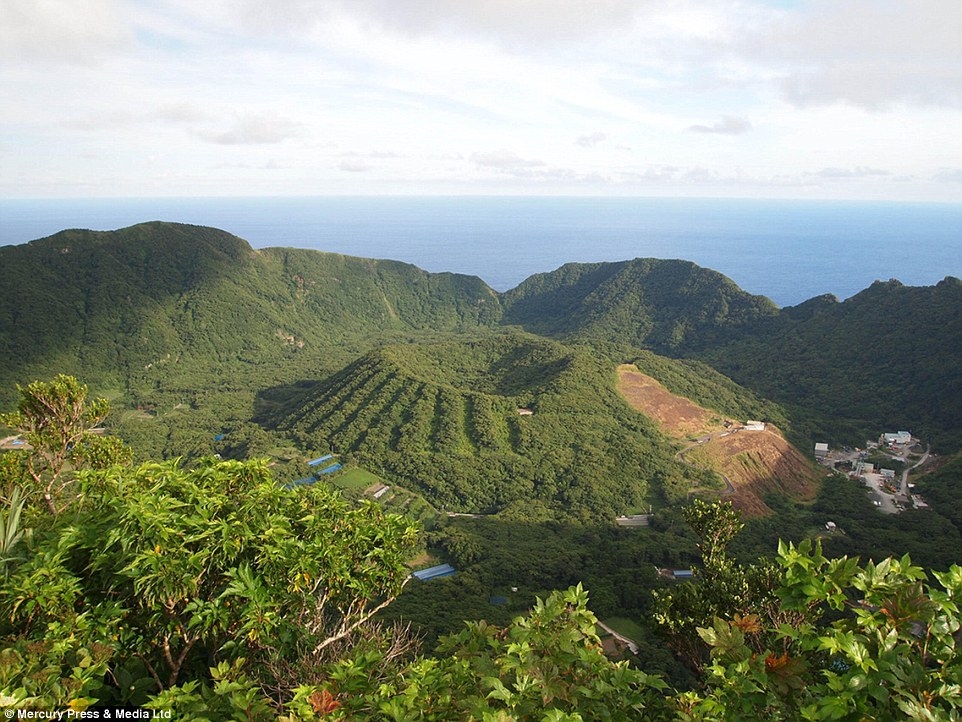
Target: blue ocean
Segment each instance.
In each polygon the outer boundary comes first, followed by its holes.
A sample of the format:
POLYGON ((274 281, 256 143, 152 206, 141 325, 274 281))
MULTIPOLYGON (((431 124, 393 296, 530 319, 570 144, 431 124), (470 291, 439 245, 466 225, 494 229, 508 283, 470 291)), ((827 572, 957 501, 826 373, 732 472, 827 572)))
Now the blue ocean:
POLYGON ((289 198, 253 198, 0 200, 0 245, 19 244, 69 228, 110 230, 149 220, 165 220, 218 227, 245 239, 255 247, 286 246, 409 262, 431 272, 448 271, 479 276, 496 290, 506 291, 533 274, 550 271, 568 262, 616 261, 644 257, 684 259, 721 272, 750 293, 763 295, 786 307, 828 292, 844 300, 878 280, 897 279, 907 285, 932 285, 948 275, 962 277, 962 204, 936 204, 720 199, 541 197, 293 197, 289 198))

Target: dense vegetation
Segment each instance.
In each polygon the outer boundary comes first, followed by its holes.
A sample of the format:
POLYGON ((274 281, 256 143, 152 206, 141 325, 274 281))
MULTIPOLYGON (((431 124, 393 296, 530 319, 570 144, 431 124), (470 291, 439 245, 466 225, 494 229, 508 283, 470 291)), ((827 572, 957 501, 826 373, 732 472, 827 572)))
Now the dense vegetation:
POLYGON ((0 518, 0 612, 0 705, 8 711, 84 713, 94 705, 137 705, 186 719, 299 720, 602 720, 885 719, 952 719, 962 704, 962 658, 957 647, 962 567, 928 574, 905 557, 860 565, 857 559, 827 559, 817 543, 780 544, 776 560, 736 561, 727 550, 743 525, 729 505, 694 502, 683 512, 701 555, 694 581, 667 588, 652 599, 652 617, 700 681, 689 691, 672 689, 660 676, 606 657, 581 583, 536 601, 529 612, 500 625, 474 621, 425 652, 406 629, 373 621, 410 580, 403 563, 417 545, 417 531, 402 517, 383 513, 375 503, 350 504, 323 483, 291 488, 276 484, 264 463, 202 460, 190 469, 175 461, 134 466, 115 442, 97 443, 98 454, 69 451, 70 466, 51 467, 65 437, 75 437, 83 448, 107 402, 87 399, 87 388, 64 376, 23 387, 17 411, 3 420, 20 431, 29 445, 4 457, 0 480, 4 495, 0 518), (49 504, 49 479, 58 478, 57 505, 49 504))
POLYGON ((645 418, 629 409, 613 390, 611 363, 588 352, 530 336, 503 333, 473 340, 386 346, 360 359, 313 389, 280 425, 300 446, 335 452, 423 494, 440 508, 454 511, 490 513, 522 501, 541 500, 556 517, 605 519, 647 507, 652 490, 665 491, 675 502, 699 481, 696 472, 673 461, 675 449, 645 418))
POLYGON ((777 307, 765 297, 748 295, 723 275, 686 261, 645 259, 617 263, 569 264, 553 272, 533 276, 504 295, 504 322, 521 325, 531 332, 562 338, 587 338, 625 343, 670 355, 676 355, 713 346, 738 334, 759 319, 767 319, 777 314, 777 307))
POLYGON ((154 403, 157 389, 189 399, 203 391, 228 393, 313 375, 331 354, 349 360, 352 348, 373 334, 404 333, 413 329, 457 331, 498 320, 501 308, 496 294, 476 278, 446 274, 430 274, 406 264, 287 249, 252 250, 246 242, 219 230, 168 223, 150 223, 115 232, 68 231, 24 245, 0 248, 3 282, 0 286, 0 364, 3 371, 3 399, 9 404, 13 383, 66 370, 145 404, 154 403))
MULTIPOLYGON (((292 249, 253 250, 242 240, 214 229, 168 223, 148 223, 113 232, 69 231, 23 245, 0 247, 0 404, 10 406, 13 384, 63 372, 79 375, 116 402, 163 414, 179 406, 195 412, 198 430, 250 420, 251 394, 324 378, 380 344, 510 325, 561 340, 636 347, 673 357, 697 357, 764 397, 790 406, 794 440, 806 446, 818 439, 860 444, 883 428, 910 428, 944 453, 962 449, 959 378, 950 372, 961 364, 962 282, 950 278, 931 288, 907 288, 895 282, 878 283, 844 303, 826 296, 781 311, 766 299, 744 293, 725 277, 687 262, 640 259, 620 263, 574 264, 534 276, 506 294, 497 294, 479 279, 455 274, 428 274, 410 265, 292 249)), ((184 418, 163 438, 144 443, 151 453, 180 454, 190 439, 179 437, 184 418)))
MULTIPOLYGON (((632 362, 672 391, 728 418, 770 420, 806 451, 816 439, 860 444, 881 431, 907 426, 944 454, 960 447, 961 283, 951 278, 930 289, 879 283, 844 304, 825 297, 782 311, 713 272, 676 260, 574 265, 534 277, 507 294, 497 294, 476 277, 426 273, 406 264, 287 249, 253 250, 240 239, 212 229, 153 222, 111 233, 71 231, 22 246, 0 248, 0 408, 19 408, 1 421, 45 454, 0 453, 3 652, 0 669, 4 693, 64 702, 81 697, 174 705, 190 716, 382 719, 582 719, 745 718, 747 708, 785 719, 825 717, 819 700, 830 692, 846 702, 831 714, 887 718, 920 704, 947 710, 946 695, 931 686, 934 657, 915 668, 864 669, 859 646, 895 629, 899 653, 917 653, 904 621, 860 618, 856 603, 813 617, 790 638, 769 614, 774 597, 816 609, 882 592, 926 598, 916 616, 952 626, 940 591, 906 560, 877 571, 882 559, 906 554, 935 570, 960 562, 962 476, 956 458, 918 485, 934 508, 884 517, 857 482, 832 476, 809 506, 775 494, 765 500, 775 516, 751 520, 721 556, 708 560, 688 492, 723 487, 721 480, 678 461, 677 447, 615 392, 615 366, 632 362), (612 666, 597 652, 593 615, 629 625, 643 671, 612 666), (454 562, 456 577, 410 585, 371 622, 365 615, 395 596, 406 575, 402 560, 454 562), (654 620, 667 599, 700 605, 680 642, 654 620), (861 555, 878 563, 831 572, 833 587, 805 586, 833 565, 803 540, 819 536, 828 557, 861 555), (312 473, 305 459, 332 452, 349 471, 289 490, 292 481, 312 473), (875 672, 915 678, 911 692, 889 690, 870 703, 850 690, 879 684, 875 672), (709 606, 691 587, 665 580, 655 568, 695 568, 702 590, 718 592, 709 606), (308 620, 306 609, 332 584, 350 587, 324 619, 308 620), (653 508, 648 528, 617 529, 611 516, 653 508), (325 554, 331 577, 305 567, 307 578, 280 574, 325 554), (82 403, 87 389, 61 372, 81 375, 110 402, 82 403), (342 548, 319 527, 344 530, 352 523, 354 548, 342 548), (397 511, 421 518, 427 530, 415 540, 397 511), (332 631, 351 618, 362 623, 319 650, 332 631), (42 426, 49 397, 66 426, 42 426), (98 422, 130 444, 85 431, 98 422), (393 489, 374 506, 366 489, 387 485, 393 489), (167 554, 175 536, 187 539, 180 554, 167 554), (479 512, 478 518, 445 515, 445 511, 479 512), (465 631, 463 619, 488 620, 465 631), (437 635, 452 636, 434 653, 437 635)), ((956 596, 952 574, 940 577, 956 596)))
POLYGON ((793 406, 793 418, 809 436, 861 445, 881 429, 908 429, 944 452, 962 450, 962 376, 954 372, 962 362, 962 281, 949 277, 931 288, 906 287, 895 281, 880 282, 842 303, 824 297, 783 311, 780 319, 759 326, 759 333, 703 352, 700 356, 717 369, 768 398, 793 406))

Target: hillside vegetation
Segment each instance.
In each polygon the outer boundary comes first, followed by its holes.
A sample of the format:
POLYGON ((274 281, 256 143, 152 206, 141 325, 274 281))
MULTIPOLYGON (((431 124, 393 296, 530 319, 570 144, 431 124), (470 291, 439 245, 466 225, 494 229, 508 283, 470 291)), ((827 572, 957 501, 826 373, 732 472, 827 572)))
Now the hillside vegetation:
POLYGON ((291 368, 307 372, 333 350, 374 334, 415 330, 457 330, 497 321, 501 312, 498 296, 479 279, 451 274, 429 274, 411 265, 292 249, 268 249, 256 252, 243 240, 214 229, 160 222, 143 224, 116 232, 68 231, 21 246, 0 248, 3 282, 0 286, 0 366, 3 370, 2 398, 9 402, 13 383, 38 374, 68 370, 107 387, 117 387, 134 396, 158 390, 235 389, 291 377, 291 368))
POLYGON ((200 719, 749 719, 896 718, 958 709, 957 605, 962 584, 959 457, 947 458, 960 445, 961 281, 914 289, 882 282, 844 303, 824 296, 787 310, 741 291, 725 277, 686 262, 643 259, 612 264, 571 264, 499 295, 477 277, 428 273, 407 264, 291 249, 259 249, 221 230, 149 222, 111 233, 72 231, 0 251, 0 406, 7 450, 0 458, 0 596, 4 705, 81 709, 95 700, 153 707, 200 719), (933 508, 881 515, 860 482, 836 473, 817 485, 807 453, 815 439, 853 443, 902 426, 933 445, 940 471, 916 481, 933 508), (595 616, 628 621, 639 654, 616 665, 601 652, 595 616), (409 571, 446 561, 457 573, 422 584, 409 571), (752 418, 778 433, 728 431, 752 418), (744 532, 729 499, 755 514, 744 532), (679 583, 670 571, 692 569, 698 583, 679 583), (330 453, 330 476, 307 463, 330 453), (614 516, 652 511, 624 528, 614 516), (917 620, 935 631, 919 638, 917 620))
POLYGON ((793 406, 793 419, 807 421, 809 435, 830 439, 844 438, 857 446, 882 429, 909 429, 945 452, 962 449, 962 376, 956 370, 962 367, 962 280, 947 278, 933 287, 907 287, 895 281, 879 282, 844 302, 823 297, 784 311, 776 321, 759 325, 757 333, 701 353, 700 357, 735 380, 771 399, 793 406))
POLYGON ((307 448, 339 453, 370 466, 393 482, 412 485, 440 507, 476 511, 494 511, 534 497, 566 513, 596 517, 680 500, 706 479, 673 458, 678 449, 646 417, 631 410, 615 390, 615 366, 633 362, 675 394, 732 419, 757 419, 774 424, 802 449, 819 440, 856 444, 886 428, 909 428, 945 453, 962 445, 962 390, 956 369, 962 366, 962 283, 953 278, 927 289, 882 282, 843 303, 824 297, 781 311, 766 299, 745 293, 723 275, 684 261, 640 259, 618 263, 572 264, 534 277, 501 295, 473 276, 428 273, 407 264, 293 249, 252 249, 245 241, 215 229, 155 222, 111 232, 68 231, 20 246, 0 248, 0 404, 10 405, 17 384, 63 372, 78 375, 116 403, 111 427, 133 443, 138 458, 267 455, 294 464, 307 448))
POLYGON ((669 490, 675 500, 699 477, 673 462, 673 447, 645 417, 631 412, 616 396, 610 362, 587 351, 528 335, 502 334, 467 340, 386 346, 360 359, 315 387, 280 424, 301 446, 343 454, 410 488, 418 489, 437 505, 452 511, 489 513, 524 500, 541 499, 560 516, 579 513, 604 518, 646 506, 651 491, 669 490))
POLYGON ((535 275, 504 295, 504 323, 517 324, 534 333, 561 338, 589 338, 629 344, 669 355, 675 355, 712 346, 737 334, 758 319, 777 315, 777 307, 768 299, 746 293, 721 274, 686 261, 646 259, 637 259, 618 263, 568 264, 553 272, 535 275))
POLYGON ((909 428, 944 452, 962 450, 962 377, 951 371, 962 366, 962 281, 950 277, 932 287, 907 287, 896 281, 879 282, 844 302, 827 295, 781 310, 766 299, 745 293, 724 276, 687 262, 638 259, 619 263, 570 264, 552 272, 534 276, 504 295, 504 323, 518 323, 530 331, 566 340, 607 341, 630 344, 676 358, 699 359, 763 397, 791 407, 792 425, 782 425, 793 441, 807 445, 816 439, 860 445, 884 428, 909 428))
MULTIPOLYGON (((69 376, 22 388, 17 411, 2 418, 29 442, 1 459, 0 640, 3 646, 0 703, 7 717, 43 717, 63 708, 78 716, 305 722, 312 720, 618 720, 868 719, 950 719, 960 705, 957 601, 962 594, 962 567, 927 571, 905 557, 861 564, 858 559, 825 557, 819 542, 779 543, 775 558, 740 562, 727 549, 744 526, 731 506, 694 501, 683 512, 701 556, 693 581, 661 587, 651 594, 649 619, 696 683, 675 688, 650 668, 651 654, 615 661, 607 657, 587 592, 581 582, 539 598, 506 623, 469 622, 425 652, 408 626, 375 621, 413 579, 405 562, 417 551, 419 531, 409 520, 370 503, 353 504, 324 483, 290 488, 276 483, 265 460, 240 462, 207 458, 190 467, 178 460, 134 465, 120 440, 93 431, 110 405, 69 376)), ((628 559, 625 566, 652 574, 651 565, 628 559)), ((558 559, 572 573, 570 546, 558 559)), ((571 533, 549 534, 543 538, 563 542, 571 533)))

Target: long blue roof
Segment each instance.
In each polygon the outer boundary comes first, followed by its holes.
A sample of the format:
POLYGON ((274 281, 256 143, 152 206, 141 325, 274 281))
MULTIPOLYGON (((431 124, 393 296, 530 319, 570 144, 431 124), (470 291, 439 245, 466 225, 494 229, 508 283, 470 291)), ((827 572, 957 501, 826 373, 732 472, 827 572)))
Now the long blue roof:
POLYGON ((426 581, 437 578, 452 575, 456 573, 456 569, 451 564, 444 564, 417 571, 411 574, 416 578, 422 581, 426 581))

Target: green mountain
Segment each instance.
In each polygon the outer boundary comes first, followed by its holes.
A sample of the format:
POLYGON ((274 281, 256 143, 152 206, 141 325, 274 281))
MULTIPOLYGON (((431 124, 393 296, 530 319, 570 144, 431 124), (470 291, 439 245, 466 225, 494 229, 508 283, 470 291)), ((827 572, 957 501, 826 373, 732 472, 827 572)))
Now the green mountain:
POLYGON ((358 460, 452 508, 489 512, 534 497, 557 509, 576 507, 594 515, 639 507, 648 499, 683 499, 692 471, 671 461, 671 446, 615 393, 613 367, 636 362, 673 391, 731 418, 759 417, 773 421, 804 449, 814 440, 852 440, 887 429, 910 428, 944 452, 962 448, 962 282, 952 278, 927 289, 880 282, 845 303, 823 296, 787 310, 743 291, 723 275, 684 261, 640 259, 618 263, 573 264, 533 277, 501 295, 476 277, 424 271, 408 264, 295 249, 252 249, 244 240, 214 229, 155 221, 112 232, 67 231, 25 245, 0 248, 0 407, 10 407, 16 395, 14 385, 64 372, 78 376, 115 401, 114 426, 149 457, 222 453, 297 456, 296 448, 330 449, 358 460))
POLYGON ((757 322, 777 315, 779 309, 767 298, 746 293, 721 274, 686 261, 645 259, 617 263, 569 264, 553 272, 533 276, 504 295, 504 323, 519 325, 533 333, 560 338, 590 338, 634 345, 668 355, 677 355, 711 347, 731 338, 757 322))
POLYGON ((404 333, 414 330, 458 331, 495 322, 501 317, 499 297, 479 279, 455 274, 429 274, 411 265, 292 249, 253 250, 244 240, 214 229, 157 222, 111 232, 67 231, 25 245, 0 247, 0 370, 0 402, 10 403, 13 383, 66 371, 95 383, 137 396, 163 389, 248 388, 250 383, 292 378, 291 368, 312 369, 329 356, 331 349, 358 342, 374 333, 404 333))
POLYGON ((841 303, 831 297, 820 297, 793 308, 784 309, 777 318, 758 323, 750 336, 703 351, 699 357, 731 378, 766 397, 791 407, 796 424, 804 423, 808 437, 829 440, 845 440, 857 445, 885 430, 908 429, 944 452, 962 448, 962 280, 948 277, 933 287, 907 287, 896 281, 879 282, 841 303))
POLYGON ((813 440, 842 442, 859 445, 886 429, 910 429, 946 453, 962 448, 962 281, 950 277, 932 287, 907 287, 896 281, 878 282, 843 303, 831 296, 821 296, 794 307, 779 309, 767 299, 745 293, 725 276, 687 262, 638 259, 621 263, 573 264, 530 278, 503 296, 503 323, 516 324, 531 332, 559 339, 630 344, 676 358, 700 359, 755 393, 792 408, 793 438, 807 447, 813 440))

